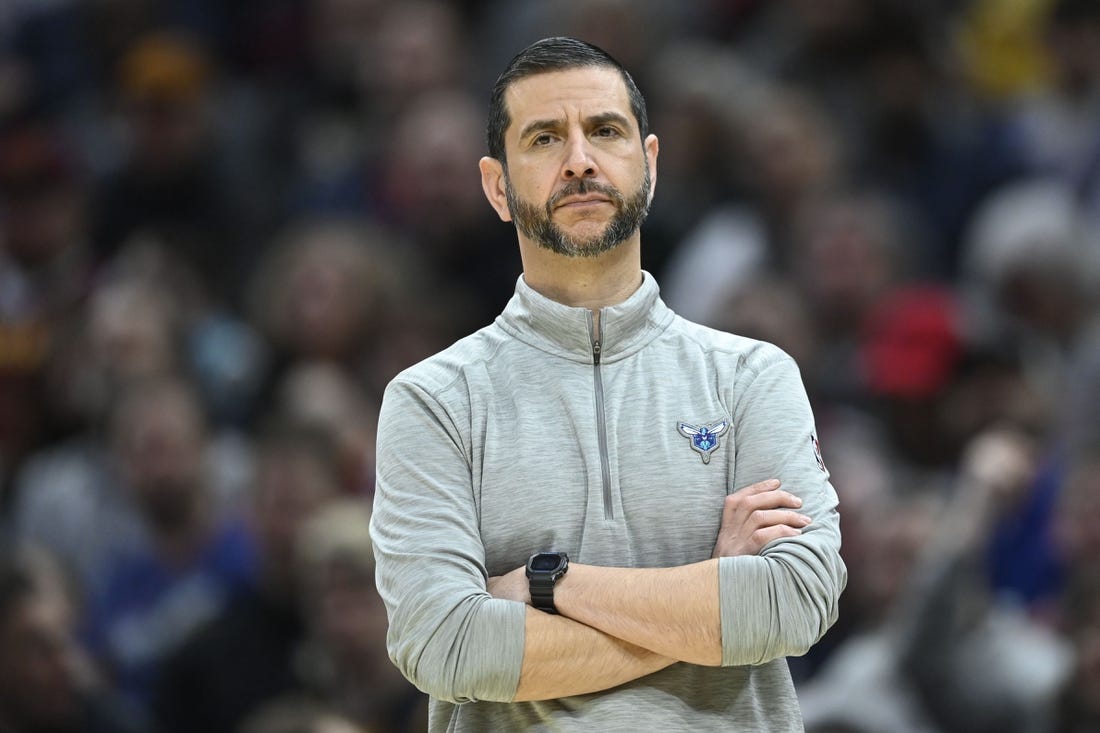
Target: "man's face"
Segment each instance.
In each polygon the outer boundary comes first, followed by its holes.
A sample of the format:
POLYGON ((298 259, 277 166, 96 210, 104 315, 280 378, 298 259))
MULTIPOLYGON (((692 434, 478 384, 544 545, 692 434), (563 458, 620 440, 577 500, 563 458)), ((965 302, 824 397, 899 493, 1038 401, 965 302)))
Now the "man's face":
POLYGON ((657 149, 656 138, 650 135, 643 145, 622 77, 614 68, 585 67, 530 76, 511 85, 504 98, 512 121, 505 135, 507 167, 502 169, 503 202, 489 197, 503 219, 514 221, 521 237, 559 254, 572 257, 592 257, 612 249, 635 236, 649 209, 657 149))

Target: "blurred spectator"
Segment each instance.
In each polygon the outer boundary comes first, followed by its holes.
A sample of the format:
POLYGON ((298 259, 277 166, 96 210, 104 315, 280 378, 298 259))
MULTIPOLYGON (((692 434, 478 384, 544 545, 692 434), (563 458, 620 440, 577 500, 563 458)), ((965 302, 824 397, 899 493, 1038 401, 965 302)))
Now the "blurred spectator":
MULTIPOLYGON (((149 304, 163 315, 149 323, 124 308, 110 322, 112 336, 120 342, 114 350, 125 351, 122 345, 130 340, 142 341, 137 334, 124 335, 120 333, 135 322, 144 324, 146 342, 157 338, 165 342, 161 351, 171 356, 175 368, 186 371, 194 377, 207 411, 218 425, 235 426, 253 417, 264 371, 269 357, 268 348, 259 334, 230 310, 210 301, 199 274, 189 262, 166 243, 152 238, 142 238, 133 241, 101 268, 102 276, 96 290, 133 291, 155 301, 149 304)), ((119 304, 135 305, 121 298, 119 304)), ((135 347, 135 359, 142 352, 135 347)))
MULTIPOLYGON (((1065 478, 1057 499, 1053 524, 1053 535, 1060 563, 1071 584, 1080 583, 1089 584, 1091 575, 1100 575, 1094 562, 1100 550, 1100 444, 1073 456, 1068 465, 1065 478)), ((1065 606, 1061 611, 1070 618, 1081 610, 1071 606, 1065 606)), ((1066 598, 1072 600, 1072 594, 1066 598)))
POLYGON ((378 406, 347 373, 326 362, 314 361, 301 361, 288 370, 279 386, 278 401, 280 412, 292 420, 324 430, 333 437, 338 454, 338 466, 342 489, 349 494, 372 495, 374 486, 374 459, 378 406))
POLYGON ((1100 729, 1100 582, 1096 574, 1092 573, 1080 578, 1070 587, 1065 599, 1068 616, 1065 620, 1065 630, 1069 644, 1075 651, 1075 661, 1072 674, 1067 681, 1061 695, 1050 730, 1054 733, 1089 733, 1100 729))
POLYGON ((43 123, 29 123, 0 131, 0 499, 20 461, 47 439, 54 437, 48 414, 40 408, 47 395, 46 366, 52 348, 64 338, 65 327, 82 305, 91 286, 92 266, 86 231, 87 192, 74 157, 56 133, 43 123))
POLYGON ((779 35, 779 41, 766 45, 780 77, 809 91, 816 97, 848 145, 854 176, 884 193, 906 201, 927 238, 913 260, 921 271, 940 278, 954 276, 959 238, 975 205, 990 189, 1020 172, 1019 156, 1015 155, 1010 131, 1002 119, 959 91, 959 63, 946 39, 951 28, 952 11, 957 14, 963 7, 954 4, 949 12, 936 12, 937 3, 879 2, 872 0, 791 0, 773 5, 773 23, 764 30, 779 35))
POLYGON ((806 299, 820 345, 816 363, 805 366, 809 392, 823 399, 861 405, 866 396, 858 353, 864 329, 876 305, 909 276, 910 253, 920 245, 910 239, 904 216, 895 203, 873 193, 832 193, 812 198, 799 209, 792 224, 791 275, 796 286, 806 299))
POLYGON ((409 106, 394 125, 382 172, 384 217, 410 236, 423 264, 422 278, 430 281, 432 289, 459 307, 453 317, 456 337, 487 324, 505 307, 521 269, 518 250, 506 227, 500 227, 473 174, 484 148, 484 115, 481 105, 467 94, 454 91, 427 92, 409 106))
POLYGON ((323 218, 294 224, 260 264, 247 294, 251 319, 274 349, 268 388, 274 390, 284 372, 298 361, 325 361, 344 371, 378 400, 385 385, 396 372, 426 356, 451 331, 444 324, 461 315, 446 310, 456 304, 445 297, 425 299, 418 289, 426 284, 419 269, 413 269, 402 240, 368 222, 341 218, 323 218))
POLYGON ((911 567, 916 553, 927 538, 931 522, 939 505, 935 495, 913 489, 915 481, 892 460, 889 444, 880 425, 867 415, 850 409, 833 407, 819 417, 820 439, 829 458, 828 469, 836 485, 845 521, 842 558, 850 569, 849 582, 841 598, 839 619, 808 655, 790 660, 791 672, 797 686, 815 677, 821 667, 852 636, 877 628, 888 614, 911 567))
POLYGON ((418 101, 421 95, 432 91, 459 86, 466 80, 469 72, 468 47, 463 43, 464 18, 453 4, 436 0, 412 0, 408 2, 385 4, 371 43, 361 61, 360 74, 365 88, 384 119, 402 111, 406 105, 418 101))
POLYGON ((1022 732, 1044 731, 1058 692, 1068 671, 1069 655, 1064 643, 1048 630, 1029 620, 1018 608, 997 601, 982 576, 981 549, 988 541, 998 514, 1019 500, 1035 470, 1035 449, 1027 437, 1010 430, 992 430, 970 442, 948 505, 931 517, 918 560, 895 575, 897 592, 879 627, 852 638, 834 654, 821 674, 800 692, 808 729, 840 724, 858 731, 1022 732))
POLYGON ((749 104, 743 112, 745 133, 745 166, 753 204, 759 211, 773 242, 771 260, 789 271, 791 265, 790 225, 800 207, 817 197, 843 185, 846 181, 847 153, 830 122, 810 96, 794 88, 777 88, 764 95, 757 106, 749 104))
POLYGON ((739 289, 711 319, 711 325, 722 330, 775 344, 792 356, 802 369, 807 369, 816 362, 819 335, 815 333, 812 317, 803 295, 788 278, 777 276, 754 278, 739 289))
POLYGON ((160 33, 144 36, 132 45, 119 64, 118 84, 128 136, 125 161, 100 185, 94 241, 100 258, 108 258, 137 236, 151 236, 163 241, 199 272, 205 289, 216 301, 234 303, 245 263, 241 258, 251 254, 243 235, 251 222, 241 220, 248 210, 234 204, 236 197, 220 167, 211 114, 215 101, 212 76, 214 72, 212 59, 195 43, 179 35, 160 33))
MULTIPOLYGON (((10 53, 21 62, 8 69, 7 84, 0 82, 0 119, 5 119, 4 111, 15 114, 31 111, 60 118, 71 109, 71 101, 85 91, 91 76, 82 56, 73 51, 81 46, 82 36, 76 10, 79 3, 72 0, 57 0, 46 3, 23 0, 9 0, 0 11, 0 58, 10 53), (5 109, 5 101, 12 105, 5 109)), ((6 65, 0 60, 0 69, 6 65)))
POLYGON ((329 361, 354 372, 360 367, 363 353, 372 346, 366 338, 379 317, 384 284, 389 274, 387 256, 380 250, 388 243, 380 231, 352 221, 320 220, 294 226, 260 265, 249 296, 252 316, 264 335, 278 348, 277 356, 285 362, 298 358, 314 358, 329 361))
MULTIPOLYGON (((180 371, 190 360, 204 390, 205 404, 217 406, 214 417, 243 412, 255 394, 259 355, 240 354, 258 339, 250 331, 228 342, 224 332, 234 332, 231 322, 201 315, 188 269, 163 260, 156 246, 127 248, 103 267, 84 308, 65 322, 53 342, 45 369, 43 395, 37 406, 39 414, 48 418, 57 436, 53 442, 24 461, 15 479, 9 522, 14 532, 48 546, 76 571, 84 589, 101 584, 104 561, 115 549, 131 544, 140 533, 139 523, 114 474, 104 433, 110 407, 133 382, 180 371), (194 345, 219 348, 213 367, 195 357, 203 352, 194 345), (217 324, 223 336, 214 344, 210 339, 217 324)), ((212 438, 204 459, 211 471, 211 486, 218 506, 231 506, 238 500, 248 471, 248 456, 236 435, 221 429, 212 438)))
POLYGON ((869 405, 881 419, 900 458, 917 467, 940 469, 957 461, 958 437, 947 431, 945 400, 955 394, 950 390, 961 363, 964 349, 960 308, 952 292, 939 286, 911 286, 896 289, 882 296, 865 316, 855 364, 859 370, 862 391, 870 397, 869 405))
POLYGON ((322 92, 318 95, 324 102, 326 94, 337 100, 346 100, 353 94, 360 83, 359 76, 371 53, 372 38, 385 5, 381 0, 313 0, 309 5, 309 25, 310 51, 315 82, 322 92))
POLYGON ((1036 387, 1026 370, 1019 341, 1008 337, 985 339, 965 332, 967 325, 963 324, 963 350, 946 394, 940 398, 940 423, 945 434, 944 439, 955 445, 965 445, 979 433, 993 426, 1008 424, 1037 439, 1051 432, 1055 407, 1046 394, 1036 387))
POLYGON ((1100 575, 1095 560, 1100 550, 1100 443, 1094 443, 1090 449, 1086 449, 1075 455, 1069 466, 1065 483, 1058 498, 1053 533, 1066 582, 1059 599, 1059 625, 1075 655, 1073 670, 1062 690, 1051 731, 1058 733, 1084 733, 1100 729, 1100 575))
POLYGON ((905 611, 913 634, 905 662, 926 707, 945 731, 1041 731, 1050 716, 1057 692, 1069 670, 1069 647, 1048 628, 1035 622, 1012 598, 996 595, 984 573, 982 548, 987 545, 999 519, 1023 501, 1039 467, 1040 449, 1029 436, 1009 427, 990 429, 967 444, 953 497, 935 539, 925 554, 925 564, 912 580, 919 597, 910 598, 905 611))
POLYGON ((256 476, 248 506, 250 531, 257 546, 258 573, 252 582, 237 588, 225 608, 180 644, 164 664, 154 698, 154 713, 164 733, 201 731, 232 733, 245 717, 263 702, 300 687, 293 661, 294 652, 303 637, 304 627, 297 604, 298 589, 294 571, 295 542, 300 526, 341 491, 337 452, 330 436, 322 430, 295 423, 275 423, 262 435, 258 448, 256 476))
POLYGON ((204 453, 210 438, 197 396, 184 382, 171 378, 162 378, 128 388, 111 419, 111 446, 122 483, 144 523, 148 541, 137 547, 123 548, 107 569, 105 583, 94 590, 86 620, 90 642, 119 685, 135 702, 146 703, 165 655, 200 625, 217 614, 234 592, 252 579, 255 564, 253 544, 243 524, 235 518, 222 516, 204 471, 204 453))
POLYGON ((1044 367, 1034 364, 1031 369, 1042 375, 1044 384, 1051 385, 1061 380, 1060 371, 1097 304, 1095 288, 1100 272, 1100 249, 1091 245, 1089 230, 1071 189, 1052 179, 1025 179, 995 191, 976 212, 967 239, 966 261, 968 281, 990 316, 1004 319, 987 326, 1014 329, 1032 342, 1027 352, 1033 358, 1053 360, 1044 367))
POLYGON ((311 700, 289 695, 264 705, 246 720, 236 733, 374 733, 373 729, 363 729, 324 705, 311 700))
POLYGON ((307 622, 307 640, 298 657, 305 684, 316 694, 374 733, 410 733, 427 729, 427 697, 406 681, 389 660, 386 645, 387 618, 385 608, 374 584, 374 558, 369 532, 370 506, 362 500, 347 500, 329 506, 304 525, 299 540, 297 569, 301 579, 300 596, 307 622))
POLYGON ((734 105, 738 109, 727 111, 729 135, 742 138, 743 160, 740 164, 745 200, 715 205, 689 233, 668 262, 664 288, 671 306, 684 316, 713 325, 722 302, 736 296, 739 288, 751 283, 759 272, 768 268, 788 272, 793 268, 792 238, 798 211, 842 183, 842 161, 837 142, 824 118, 808 97, 791 90, 767 89, 741 95, 734 105))
POLYGON ((1045 24, 1038 26, 1044 34, 1046 50, 1052 68, 1050 83, 1021 98, 1012 119, 1025 163, 1033 174, 1056 178, 1075 194, 1087 212, 1093 227, 1100 219, 1100 127, 1096 124, 1100 111, 1100 6, 1090 0, 1052 0, 1045 24))
POLYGON ((1023 167, 1013 147, 1014 140, 1001 115, 991 113, 958 92, 954 67, 943 63, 951 50, 937 46, 938 35, 926 33, 904 13, 884 20, 870 47, 863 72, 867 87, 866 127, 862 132, 863 152, 855 154, 863 177, 899 199, 907 201, 926 239, 919 251, 911 253, 916 272, 952 277, 957 271, 961 238, 971 213, 988 192, 1022 172, 1023 167))
POLYGON ((1076 353, 1070 363, 1063 392, 1068 397, 1059 406, 1060 410, 1056 420, 1050 422, 1057 425, 1060 438, 1069 452, 1079 452, 1100 444, 1100 421, 1096 421, 1096 415, 1100 414, 1100 310, 1096 310, 1087 326, 1083 326, 1076 353))
MULTIPOLYGON (((470 69, 470 51, 464 41, 466 20, 453 3, 430 0, 397 3, 320 0, 310 5, 310 48, 311 61, 310 106, 301 112, 298 133, 299 154, 305 174, 305 187, 298 187, 298 200, 312 210, 376 214, 380 170, 389 154, 386 142, 395 123, 425 95, 465 86, 470 69)), ((446 137, 446 124, 433 132, 446 137)))
POLYGON ((123 705, 98 678, 85 649, 78 642, 75 631, 77 608, 68 592, 62 571, 47 554, 25 547, 18 549, 4 547, 0 552, 0 729, 14 733, 134 733, 147 730, 137 712, 123 705))
POLYGON ((759 108, 768 84, 750 69, 734 48, 698 39, 681 39, 666 46, 649 64, 653 90, 645 93, 652 103, 648 111, 652 129, 662 131, 659 161, 661 195, 655 197, 645 225, 646 246, 642 255, 645 268, 660 273, 663 291, 672 307, 684 316, 705 322, 716 301, 732 292, 770 258, 765 227, 758 214, 742 202, 753 175, 745 161, 745 124, 759 108))
POLYGON ((792 258, 792 271, 800 288, 807 294, 818 325, 825 337, 844 339, 861 328, 871 308, 883 294, 896 285, 910 272, 909 259, 919 246, 907 238, 903 215, 893 201, 874 194, 830 194, 811 200, 798 214, 792 258))
POLYGON ((1096 327, 1097 253, 1088 240, 1088 229, 1072 191, 1052 179, 1024 180, 995 192, 976 214, 968 238, 966 281, 987 332, 1005 331, 1021 343, 1022 368, 1029 385, 1051 409, 1053 420, 1045 426, 1049 445, 1042 472, 1015 513, 1007 515, 995 539, 991 569, 996 586, 1032 604, 1049 604, 1060 589, 1062 581, 1051 540, 1051 525, 1056 500, 1070 452, 1087 444, 1094 418, 1081 418, 1089 403, 1090 365, 1096 361, 1089 335, 1096 327))
POLYGON ((105 582, 106 565, 118 552, 139 542, 144 533, 141 521, 119 478, 111 453, 107 425, 110 408, 135 381, 154 379, 177 370, 180 333, 175 303, 147 286, 123 278, 103 281, 91 295, 84 311, 61 333, 49 363, 46 395, 39 405, 40 414, 47 415, 69 436, 30 456, 17 475, 9 522, 16 535, 41 544, 57 554, 76 573, 82 593, 92 593, 105 582))

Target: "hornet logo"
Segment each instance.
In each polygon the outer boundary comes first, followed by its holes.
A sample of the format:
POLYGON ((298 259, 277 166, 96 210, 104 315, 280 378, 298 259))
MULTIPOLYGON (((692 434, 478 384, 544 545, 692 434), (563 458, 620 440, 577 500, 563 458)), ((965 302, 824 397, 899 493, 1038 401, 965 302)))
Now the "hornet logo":
POLYGON ((712 452, 719 447, 719 437, 727 431, 729 424, 726 419, 712 425, 696 426, 683 422, 678 423, 678 431, 690 440, 691 447, 700 454, 704 464, 709 464, 712 452))

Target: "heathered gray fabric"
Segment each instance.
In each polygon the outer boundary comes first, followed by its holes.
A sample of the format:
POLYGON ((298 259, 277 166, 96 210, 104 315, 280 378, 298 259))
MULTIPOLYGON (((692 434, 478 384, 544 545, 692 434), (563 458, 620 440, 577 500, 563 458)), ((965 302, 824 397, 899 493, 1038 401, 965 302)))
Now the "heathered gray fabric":
POLYGON ((389 655, 408 678, 431 695, 431 731, 798 731, 803 727, 784 655, 803 654, 834 621, 847 573, 839 557, 840 538, 836 495, 815 455, 813 419, 796 365, 772 345, 707 329, 676 316, 660 299, 656 282, 646 273, 641 288, 624 303, 602 310, 602 366, 613 517, 605 512, 595 404, 593 356, 585 309, 566 307, 538 295, 520 277, 514 297, 494 323, 397 376, 386 391, 378 429, 377 485, 372 526, 379 588, 389 611, 389 655), (710 558, 726 493, 774 476, 800 497, 813 522, 799 538, 774 542, 757 555, 720 560, 723 667, 706 667, 681 663, 606 692, 535 703, 508 703, 517 687, 524 646, 524 605, 490 597, 485 579, 520 567, 531 553, 545 549, 566 550, 574 562, 606 566, 671 567, 710 558), (708 426, 725 418, 731 423, 707 464, 678 430, 679 422, 708 426))

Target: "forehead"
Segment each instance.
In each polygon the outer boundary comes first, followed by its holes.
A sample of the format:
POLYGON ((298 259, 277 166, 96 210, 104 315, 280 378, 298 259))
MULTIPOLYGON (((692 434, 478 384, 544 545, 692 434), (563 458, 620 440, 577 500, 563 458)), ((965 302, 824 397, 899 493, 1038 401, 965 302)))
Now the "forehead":
POLYGON ((634 122, 626 85, 620 73, 613 67, 584 67, 541 73, 526 77, 511 84, 504 95, 511 123, 509 129, 512 134, 532 120, 584 117, 614 111, 634 122))

